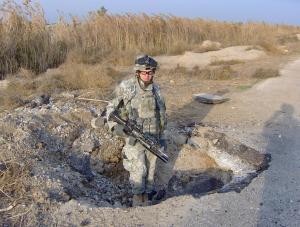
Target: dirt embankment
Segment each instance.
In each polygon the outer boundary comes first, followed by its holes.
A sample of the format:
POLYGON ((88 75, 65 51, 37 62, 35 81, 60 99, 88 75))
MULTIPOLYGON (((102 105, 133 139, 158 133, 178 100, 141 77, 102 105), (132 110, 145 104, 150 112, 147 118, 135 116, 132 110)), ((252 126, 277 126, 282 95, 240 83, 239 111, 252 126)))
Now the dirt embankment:
POLYGON ((202 53, 186 52, 182 55, 172 56, 159 56, 155 59, 160 63, 162 68, 175 68, 179 66, 185 67, 191 69, 196 66, 200 67, 204 67, 214 62, 219 61, 229 61, 234 60, 242 62, 256 59, 261 57, 265 57, 266 53, 262 50, 256 49, 251 46, 232 46, 234 47, 229 47, 219 50, 202 53))

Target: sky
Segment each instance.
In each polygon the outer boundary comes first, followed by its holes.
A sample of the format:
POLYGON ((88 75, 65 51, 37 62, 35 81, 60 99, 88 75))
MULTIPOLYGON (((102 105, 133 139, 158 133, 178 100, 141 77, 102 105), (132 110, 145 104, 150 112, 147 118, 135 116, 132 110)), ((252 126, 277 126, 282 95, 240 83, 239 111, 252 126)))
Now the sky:
MULTIPOLYGON (((234 22, 246 22, 250 21, 261 22, 263 21, 268 23, 300 25, 300 0, 40 0, 39 2, 41 3, 45 11, 48 22, 53 24, 57 19, 58 15, 63 15, 67 17, 71 14, 83 17, 90 11, 94 11, 103 6, 112 14, 138 13, 157 14, 163 14, 187 17, 192 18, 200 18, 234 22)), ((21 2, 21 0, 17 0, 17 2, 21 2)))

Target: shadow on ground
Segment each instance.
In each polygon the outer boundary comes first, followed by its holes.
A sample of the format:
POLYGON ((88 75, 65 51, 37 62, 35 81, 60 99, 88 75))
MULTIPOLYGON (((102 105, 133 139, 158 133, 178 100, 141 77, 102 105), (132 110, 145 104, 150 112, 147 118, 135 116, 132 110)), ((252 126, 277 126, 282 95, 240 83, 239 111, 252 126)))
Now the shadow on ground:
POLYGON ((280 110, 276 111, 270 119, 264 124, 263 137, 266 139, 267 143, 266 151, 272 154, 272 161, 269 170, 264 173, 264 187, 262 192, 261 199, 258 226, 298 226, 300 222, 299 214, 300 208, 300 186, 299 163, 300 159, 299 152, 300 142, 299 138, 300 132, 300 122, 295 115, 295 110, 293 106, 287 103, 282 105, 280 110))

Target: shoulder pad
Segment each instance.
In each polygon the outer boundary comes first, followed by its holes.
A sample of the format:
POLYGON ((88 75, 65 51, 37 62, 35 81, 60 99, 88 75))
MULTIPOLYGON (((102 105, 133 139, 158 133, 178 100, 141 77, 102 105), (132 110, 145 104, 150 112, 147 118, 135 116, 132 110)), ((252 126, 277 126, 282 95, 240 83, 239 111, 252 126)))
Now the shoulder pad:
POLYGON ((126 103, 132 99, 135 96, 136 92, 136 84, 134 78, 130 78, 130 79, 122 81, 119 85, 116 90, 116 96, 121 96, 124 100, 125 104, 126 103))

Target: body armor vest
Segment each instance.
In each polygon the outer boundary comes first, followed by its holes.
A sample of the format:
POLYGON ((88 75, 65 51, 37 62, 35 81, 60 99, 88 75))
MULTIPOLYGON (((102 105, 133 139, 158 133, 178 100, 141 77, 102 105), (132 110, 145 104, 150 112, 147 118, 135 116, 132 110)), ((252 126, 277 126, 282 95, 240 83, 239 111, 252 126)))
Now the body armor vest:
POLYGON ((144 133, 149 133, 155 135, 159 134, 159 120, 158 116, 159 116, 153 88, 153 85, 149 85, 146 90, 141 89, 139 86, 136 86, 136 91, 135 95, 130 101, 128 104, 130 106, 129 117, 131 119, 132 119, 136 120, 137 124, 142 127, 144 133))
MULTIPOLYGON (((117 97, 111 101, 107 108, 107 114, 114 110, 114 109, 123 98, 124 103, 124 107, 120 109, 119 113, 121 117, 126 120, 131 120, 136 121, 137 125, 142 129, 144 133, 148 133, 159 138, 163 130, 166 121, 165 116, 165 104, 163 99, 161 96, 159 88, 156 84, 150 84, 146 89, 142 89, 139 84, 137 78, 132 78, 122 82, 117 88, 115 92, 117 97)), ((109 122, 110 127, 113 127, 114 122, 109 122)))

